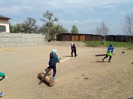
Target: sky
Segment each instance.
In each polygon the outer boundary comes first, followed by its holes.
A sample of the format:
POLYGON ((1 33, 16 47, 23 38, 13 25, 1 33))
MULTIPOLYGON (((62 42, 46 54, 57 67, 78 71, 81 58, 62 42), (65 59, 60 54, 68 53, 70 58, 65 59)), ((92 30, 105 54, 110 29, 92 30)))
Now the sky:
POLYGON ((72 26, 75 25, 77 26, 79 33, 88 34, 96 34, 96 30, 97 26, 100 26, 101 22, 104 22, 109 29, 109 35, 115 34, 115 35, 119 34, 123 34, 123 33, 122 29, 125 17, 128 13, 133 13, 133 0, 0 0, 0 15, 2 15, 11 18, 10 23, 12 24, 21 23, 27 19, 28 16, 37 20, 37 25, 41 26, 44 23, 39 19, 43 18, 43 12, 44 14, 47 10, 55 15, 53 16, 56 17, 57 17, 59 21, 58 22, 59 25, 61 25, 69 31, 71 31, 72 26))

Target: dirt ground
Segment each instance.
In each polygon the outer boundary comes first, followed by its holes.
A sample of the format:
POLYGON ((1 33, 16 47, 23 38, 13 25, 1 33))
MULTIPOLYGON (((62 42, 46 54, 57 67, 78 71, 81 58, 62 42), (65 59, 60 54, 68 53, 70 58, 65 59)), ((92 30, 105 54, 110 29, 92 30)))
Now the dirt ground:
POLYGON ((95 57, 96 54, 103 54, 107 51, 105 47, 77 47, 77 57, 70 57, 70 46, 64 46, 44 45, 39 46, 35 46, 19 47, 7 48, 12 50, 0 51, 0 71, 4 72, 9 78, 0 81, 0 91, 5 92, 4 96, 0 99, 133 99, 133 63, 132 65, 133 59, 133 50, 129 50, 122 48, 115 48, 113 57, 111 63, 105 62, 100 62, 103 56, 99 57, 95 57), (70 59, 61 63, 57 64, 57 73, 56 77, 57 77, 55 86, 51 87, 48 86, 37 78, 38 72, 44 72, 44 70, 48 65, 49 58, 49 54, 53 48, 58 50, 57 55, 63 59, 70 58, 70 59), (126 53, 122 53, 123 50, 126 53))

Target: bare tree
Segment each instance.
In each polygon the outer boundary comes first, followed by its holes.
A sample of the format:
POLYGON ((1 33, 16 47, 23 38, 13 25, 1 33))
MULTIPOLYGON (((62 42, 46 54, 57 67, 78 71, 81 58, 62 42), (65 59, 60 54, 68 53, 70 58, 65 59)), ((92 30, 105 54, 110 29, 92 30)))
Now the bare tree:
POLYGON ((109 29, 104 22, 101 22, 101 24, 98 30, 99 32, 103 37, 103 43, 106 47, 106 37, 109 31, 109 29))
POLYGON ((100 30, 98 25, 96 28, 96 34, 100 34, 100 30))
POLYGON ((132 42, 133 30, 133 13, 128 13, 125 17, 123 30, 125 34, 127 34, 129 37, 130 42, 132 42))

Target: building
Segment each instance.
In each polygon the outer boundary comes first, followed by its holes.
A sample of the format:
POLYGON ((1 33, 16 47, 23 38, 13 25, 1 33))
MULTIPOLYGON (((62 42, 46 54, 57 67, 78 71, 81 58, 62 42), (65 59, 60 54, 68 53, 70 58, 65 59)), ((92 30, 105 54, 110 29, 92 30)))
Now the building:
POLYGON ((77 34, 65 33, 61 33, 63 34, 58 34, 57 37, 57 41, 100 41, 101 39, 101 35, 85 34, 77 34))
POLYGON ((70 33, 64 33, 56 35, 57 41, 71 41, 71 37, 70 33))
MULTIPOLYGON (((77 34, 65 33, 61 33, 63 34, 59 34, 58 33, 57 38, 56 40, 59 41, 101 41, 103 38, 103 36, 95 34, 77 34)), ((110 41, 123 42, 130 42, 128 41, 133 42, 133 36, 121 35, 106 35, 106 41, 110 41)))
POLYGON ((67 33, 63 33, 58 35, 57 36, 57 41, 85 41, 85 34, 75 34, 67 33))
POLYGON ((0 15, 0 33, 3 32, 10 32, 9 24, 9 20, 10 18, 0 15))
POLYGON ((106 37, 106 41, 115 41, 115 35, 107 35, 106 37))
MULTIPOLYGON (((115 35, 115 41, 120 42, 125 42, 126 36, 127 35, 115 35)), ((128 39, 127 38, 127 40, 128 40, 128 39)))

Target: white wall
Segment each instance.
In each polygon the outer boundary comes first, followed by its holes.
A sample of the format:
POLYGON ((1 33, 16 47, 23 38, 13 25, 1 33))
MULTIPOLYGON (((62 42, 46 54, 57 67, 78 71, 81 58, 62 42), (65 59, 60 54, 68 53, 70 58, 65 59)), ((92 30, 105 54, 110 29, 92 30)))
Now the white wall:
POLYGON ((44 36, 41 34, 29 34, 15 33, 9 33, 3 32, 1 33, 0 34, 0 47, 9 47, 24 46, 37 45, 41 45, 46 44, 45 39, 44 41, 44 36))
POLYGON ((9 23, 9 19, 4 19, 0 18, 0 25, 1 25, 6 27, 6 31, 4 32, 10 32, 9 23))

